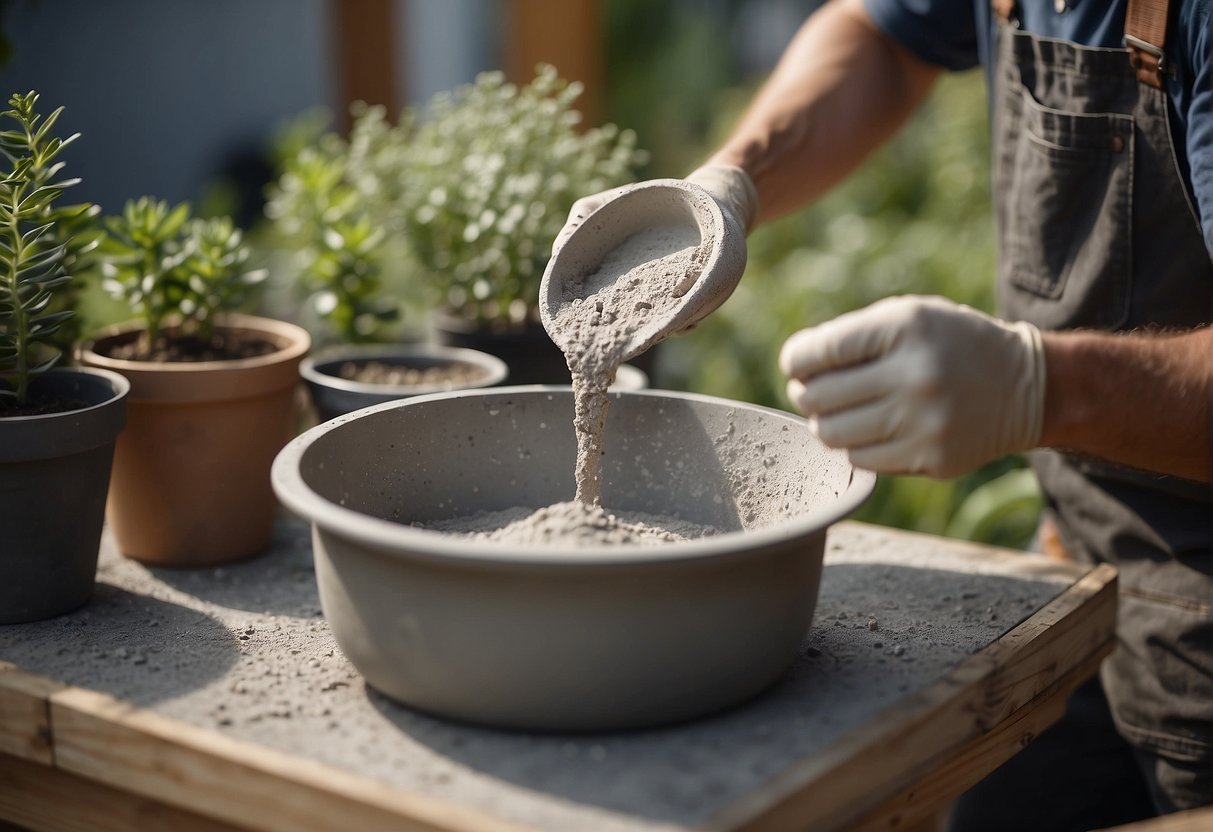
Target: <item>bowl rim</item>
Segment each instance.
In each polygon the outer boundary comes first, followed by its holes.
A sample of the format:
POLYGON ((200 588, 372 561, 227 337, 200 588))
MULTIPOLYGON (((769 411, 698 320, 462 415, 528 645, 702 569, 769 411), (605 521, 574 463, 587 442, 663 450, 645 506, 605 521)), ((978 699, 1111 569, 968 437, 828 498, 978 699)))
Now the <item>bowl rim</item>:
MULTIPOLYGON (((828 510, 815 511, 770 527, 733 531, 666 545, 624 544, 609 547, 539 546, 484 540, 472 545, 464 538, 376 517, 340 505, 318 494, 304 480, 299 466, 307 450, 324 435, 353 420, 402 407, 413 407, 437 400, 530 394, 571 394, 568 385, 521 385, 451 391, 422 395, 368 406, 315 426, 291 440, 276 456, 271 471, 272 486, 279 500, 288 510, 322 529, 395 557, 504 566, 582 567, 674 562, 735 557, 792 539, 807 538, 849 515, 872 495, 877 477, 873 472, 851 466, 850 480, 828 510), (742 534, 748 539, 744 547, 735 544, 742 534)), ((645 389, 610 392, 614 397, 637 396, 668 398, 756 410, 804 424, 807 420, 790 412, 719 397, 679 391, 645 389)))

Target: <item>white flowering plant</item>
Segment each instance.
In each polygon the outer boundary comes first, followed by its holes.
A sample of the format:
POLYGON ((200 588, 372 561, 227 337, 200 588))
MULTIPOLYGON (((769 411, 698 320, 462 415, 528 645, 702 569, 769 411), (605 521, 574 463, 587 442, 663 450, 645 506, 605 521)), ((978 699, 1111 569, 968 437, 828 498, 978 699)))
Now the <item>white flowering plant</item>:
POLYGON ((646 155, 636 147, 636 134, 611 124, 579 131, 580 113, 572 107, 583 86, 561 80, 553 67, 541 64, 534 79, 526 87, 509 84, 500 72, 483 73, 471 84, 435 96, 423 113, 412 114, 406 151, 400 155, 401 211, 397 218, 413 255, 427 274, 441 305, 467 319, 521 321, 534 314, 540 281, 554 241, 575 199, 631 181, 646 155))

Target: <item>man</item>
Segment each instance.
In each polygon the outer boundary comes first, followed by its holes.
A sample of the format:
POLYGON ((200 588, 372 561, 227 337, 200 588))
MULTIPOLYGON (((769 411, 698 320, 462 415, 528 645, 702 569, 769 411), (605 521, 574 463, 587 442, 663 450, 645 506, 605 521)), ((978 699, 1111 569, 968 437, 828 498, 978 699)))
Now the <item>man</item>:
MULTIPOLYGON (((1041 0, 960 3, 930 0, 835 0, 806 21, 726 143, 688 179, 708 189, 731 221, 746 229, 811 202, 843 178, 903 124, 943 70, 986 64, 990 84, 1000 320, 938 298, 894 297, 790 336, 779 357, 792 403, 813 420, 823 442, 847 450, 854 464, 881 472, 952 476, 1008 453, 1040 449, 1031 456, 1061 541, 1074 558, 1115 563, 1122 570, 1117 649, 1095 681, 1075 695, 1065 719, 960 803, 953 823, 970 829, 1089 829, 1213 803, 1213 494, 1210 489, 1213 376, 1213 21, 1208 0, 1171 0, 1170 22, 1136 8, 1127 30, 1125 1, 1041 0)), ((571 214, 566 234, 607 198, 608 193, 580 201, 571 214)))

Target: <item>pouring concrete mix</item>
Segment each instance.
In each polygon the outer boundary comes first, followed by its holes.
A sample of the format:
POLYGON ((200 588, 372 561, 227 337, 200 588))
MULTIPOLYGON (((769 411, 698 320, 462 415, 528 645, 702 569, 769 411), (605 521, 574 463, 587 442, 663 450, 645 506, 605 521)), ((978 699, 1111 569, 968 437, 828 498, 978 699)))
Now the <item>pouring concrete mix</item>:
POLYGON ((704 190, 683 184, 630 190, 593 213, 560 247, 541 288, 544 325, 567 354, 580 383, 574 389, 513 387, 423 396, 392 402, 320 425, 292 441, 274 460, 274 489, 286 506, 311 520, 321 604, 342 650, 374 689, 419 710, 498 728, 551 731, 618 730, 679 722, 747 700, 783 676, 812 621, 827 527, 855 509, 870 494, 876 479, 819 442, 804 420, 770 408, 670 391, 614 392, 595 406, 619 363, 693 324, 721 302, 744 267, 744 237, 723 246, 723 212, 704 190), (510 527, 499 544, 449 533, 452 518, 466 518, 465 532, 473 530, 495 520, 510 527), (599 430, 568 431, 570 413, 599 430), (508 509, 540 509, 515 525, 508 509), (692 538, 671 547, 672 533, 692 538), (662 545, 638 545, 640 535, 662 545), (687 531, 685 520, 707 528, 687 531))
MULTIPOLYGON (((733 287, 744 263, 744 239, 732 236, 724 225, 703 222, 703 195, 698 213, 681 211, 682 205, 668 200, 669 190, 638 188, 630 195, 656 207, 662 223, 643 225, 651 219, 644 211, 637 215, 639 228, 607 251, 592 268, 548 269, 544 298, 558 297, 558 304, 548 303, 543 320, 549 334, 565 354, 575 398, 573 426, 577 440, 575 501, 556 504, 531 513, 521 509, 447 521, 432 528, 512 543, 598 545, 675 542, 719 533, 722 529, 687 523, 673 516, 621 516, 602 507, 601 464, 610 399, 608 392, 619 367, 639 350, 675 333, 687 308, 713 296, 689 292, 705 274, 727 273, 718 290, 733 287), (722 259, 722 249, 731 255, 722 259)), ((574 264, 594 261, 576 249, 598 242, 583 235, 570 241, 574 264)), ((566 248, 552 257, 559 262, 566 248)))

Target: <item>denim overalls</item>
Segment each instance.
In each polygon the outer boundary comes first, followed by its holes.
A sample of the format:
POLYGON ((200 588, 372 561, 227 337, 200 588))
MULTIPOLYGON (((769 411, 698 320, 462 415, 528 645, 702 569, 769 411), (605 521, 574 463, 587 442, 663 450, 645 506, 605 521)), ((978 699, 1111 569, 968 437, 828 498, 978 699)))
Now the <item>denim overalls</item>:
MULTIPOLYGON (((1000 23, 992 92, 995 209, 998 227, 1000 315, 1009 320, 1029 320, 1045 330, 1092 329, 1119 331, 1192 327, 1209 323, 1213 305, 1213 266, 1175 159, 1165 91, 1139 81, 1128 50, 1083 47, 1018 31, 1013 21, 1000 23)), ((1032 461, 1064 545, 1079 560, 1113 562, 1121 572, 1116 652, 1103 664, 1101 677, 1117 730, 1152 759, 1156 803, 1180 808, 1209 800, 1213 790, 1213 489, 1210 485, 1151 474, 1052 450, 1032 453, 1032 461)), ((1106 402, 1108 408, 1135 406, 1124 400, 1106 402)))

